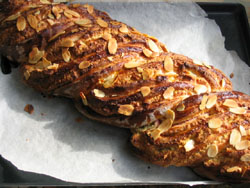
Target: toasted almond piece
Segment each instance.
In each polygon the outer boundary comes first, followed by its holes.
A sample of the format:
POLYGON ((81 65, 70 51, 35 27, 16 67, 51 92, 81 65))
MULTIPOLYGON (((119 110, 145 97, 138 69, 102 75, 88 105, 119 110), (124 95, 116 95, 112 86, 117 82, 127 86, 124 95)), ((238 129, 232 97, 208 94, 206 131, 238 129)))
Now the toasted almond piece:
POLYGON ((166 131, 170 129, 172 126, 173 120, 171 119, 165 119, 158 127, 158 131, 159 129, 161 133, 166 131))
POLYGON ((143 54, 147 57, 151 57, 151 56, 153 52, 150 50, 146 48, 143 49, 143 54))
POLYGON ((226 85, 226 83, 225 79, 222 79, 221 82, 221 86, 223 89, 226 85))
POLYGON ((206 108, 209 109, 211 108, 216 104, 217 100, 217 96, 215 95, 210 95, 208 98, 206 105, 206 108))
POLYGON ((106 58, 108 59, 108 60, 112 62, 113 61, 113 57, 110 56, 106 58))
POLYGON ((79 64, 79 69, 84 69, 89 67, 90 66, 90 62, 86 61, 84 61, 79 64))
POLYGON ((45 52, 43 51, 41 51, 36 47, 35 46, 29 54, 29 63, 31 64, 35 64, 43 57, 45 52))
POLYGON ((243 150, 248 148, 249 146, 250 148, 250 141, 246 140, 243 140, 239 142, 235 145, 236 150, 243 150))
POLYGON ((211 69, 211 66, 206 63, 207 62, 202 62, 202 65, 206 66, 207 68, 211 69))
POLYGON ((51 26, 52 26, 56 23, 51 19, 47 19, 47 20, 50 25, 51 26))
POLYGON ((213 144, 209 146, 207 152, 208 157, 209 157, 213 158, 216 157, 217 153, 218 155, 218 149, 217 145, 213 144))
POLYGON ((174 70, 174 63, 171 57, 167 56, 166 56, 164 60, 164 69, 168 72, 170 72, 174 70))
POLYGON ((142 61, 136 60, 132 60, 124 64, 124 67, 128 69, 137 67, 142 65, 143 64, 145 63, 142 61))
POLYGON ((122 24, 122 25, 119 29, 120 32, 124 33, 128 33, 129 31, 126 25, 124 24, 122 24))
POLYGON ((17 26, 18 31, 23 31, 26 27, 26 20, 23 16, 19 16, 21 17, 18 17, 16 26, 17 26))
POLYGON ((109 76, 104 79, 103 87, 106 88, 108 88, 112 86, 114 81, 115 81, 115 80, 117 76, 117 72, 115 72, 109 75, 109 76))
POLYGON ((66 39, 63 39, 61 42, 60 46, 63 47, 74 47, 75 44, 74 43, 70 38, 66 39))
POLYGON ((53 14, 56 16, 56 19, 59 19, 61 16, 60 12, 61 14, 63 11, 60 7, 56 6, 53 6, 52 9, 53 14))
POLYGON ((84 26, 92 23, 91 20, 87 19, 88 18, 84 18, 82 19, 76 20, 75 22, 77 25, 84 26))
POLYGON ((10 16, 5 19, 5 21, 12 21, 17 19, 21 14, 22 13, 18 12, 17 13, 10 16))
POLYGON ((52 69, 57 70, 59 68, 59 64, 53 64, 47 67, 48 69, 52 69))
POLYGON ((80 17, 80 14, 78 12, 68 9, 67 8, 64 12, 64 15, 69 18, 75 17, 78 18, 80 17))
POLYGON ((247 134, 246 130, 245 129, 241 124, 239 127, 241 135, 242 136, 246 136, 247 134))
POLYGON ((250 154, 246 154, 242 156, 241 156, 240 160, 245 162, 249 162, 250 160, 250 154))
POLYGON ((24 73, 24 77, 26 81, 27 80, 30 78, 30 73, 27 69, 24 73))
POLYGON ((51 4, 51 2, 47 0, 41 0, 39 1, 43 4, 51 4))
POLYGON ((63 48, 62 51, 62 56, 65 62, 69 62, 71 58, 71 55, 69 50, 67 49, 69 48, 63 48))
POLYGON ((30 26, 34 29, 37 29, 38 21, 36 17, 37 16, 35 16, 31 14, 30 13, 27 17, 28 22, 30 26))
POLYGON ((177 106, 176 110, 179 111, 184 111, 185 110, 185 106, 182 102, 177 106))
POLYGON ((201 61, 195 59, 194 58, 193 63, 199 65, 203 65, 201 61))
POLYGON ((112 38, 112 35, 110 33, 106 32, 105 31, 102 38, 108 41, 112 38))
POLYGON ((237 146, 235 145, 241 141, 241 135, 239 131, 235 129, 233 129, 230 135, 230 140, 229 141, 230 145, 237 146))
POLYGON ((173 88, 175 87, 170 86, 172 87, 169 87, 164 91, 163 96, 164 99, 171 99, 173 97, 175 89, 173 88))
POLYGON ((188 140, 184 146, 184 147, 186 151, 187 152, 188 152, 194 149, 195 142, 193 142, 195 141, 191 139, 189 140, 188 140))
POLYGON ((80 92, 80 96, 84 105, 87 106, 88 104, 87 99, 83 92, 80 92))
POLYGON ((160 136, 161 133, 160 130, 156 129, 150 132, 150 136, 155 140, 157 140, 160 136))
POLYGON ((238 107, 238 105, 236 101, 232 99, 226 99, 223 104, 225 106, 234 108, 238 107))
POLYGON ((115 38, 111 38, 108 42, 108 50, 110 54, 115 54, 117 51, 118 46, 117 42, 115 38))
POLYGON ((236 114, 245 114, 246 113, 246 109, 242 107, 237 107, 233 108, 229 108, 229 111, 236 114))
POLYGON ((118 113, 121 114, 128 116, 131 116, 134 110, 134 106, 129 104, 124 104, 126 105, 120 105, 119 110, 118 108, 118 113))
POLYGON ((94 10, 94 6, 86 4, 83 6, 86 7, 89 14, 92 14, 94 10))
POLYGON ((150 39, 149 38, 147 42, 149 47, 153 52, 155 52, 159 53, 159 49, 155 42, 150 39))
POLYGON ((207 95, 203 95, 203 96, 200 106, 199 105, 200 110, 204 110, 205 109, 208 98, 208 96, 207 95))
POLYGON ((96 97, 102 98, 105 97, 105 93, 102 91, 98 89, 94 89, 93 91, 96 97))
POLYGON ((203 85, 196 85, 194 89, 197 94, 199 94, 207 92, 207 87, 203 85))
POLYGON ((221 127, 222 123, 223 123, 221 119, 217 118, 213 118, 209 120, 208 123, 209 128, 215 129, 221 127))
POLYGON ((166 118, 169 119, 173 120, 174 122, 175 116, 175 112, 170 109, 168 109, 165 114, 166 118))
POLYGON ((62 31, 58 33, 53 36, 49 39, 49 42, 55 39, 61 35, 62 35, 66 32, 64 31, 62 31))
POLYGON ((51 61, 47 60, 44 56, 42 59, 43 67, 46 68, 51 65, 52 65, 51 61))
POLYGON ((55 19, 54 15, 50 12, 49 11, 48 17, 49 19, 54 20, 55 19))
POLYGON ((142 92, 143 97, 145 97, 149 95, 151 91, 150 87, 146 86, 144 86, 140 88, 141 94, 142 92))
POLYGON ((77 3, 73 4, 72 3, 73 8, 77 8, 81 6, 81 4, 77 3))
POLYGON ((236 166, 229 168, 226 170, 228 173, 237 172, 241 173, 242 172, 242 168, 238 167, 239 166, 236 166))
POLYGON ((96 20, 98 25, 105 28, 108 27, 108 23, 102 19, 100 18, 99 18, 96 20))

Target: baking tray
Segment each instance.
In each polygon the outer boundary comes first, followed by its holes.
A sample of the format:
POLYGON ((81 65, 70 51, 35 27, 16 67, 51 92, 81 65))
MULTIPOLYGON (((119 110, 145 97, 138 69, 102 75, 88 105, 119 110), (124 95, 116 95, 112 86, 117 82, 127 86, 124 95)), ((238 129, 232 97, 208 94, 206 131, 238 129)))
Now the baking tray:
MULTIPOLYGON (((230 3, 198 3, 207 13, 209 19, 214 19, 219 26, 223 35, 225 38, 225 45, 226 49, 236 51, 241 59, 247 63, 250 67, 250 31, 245 9, 241 4, 230 3)), ((84 185, 82 184, 78 184, 66 182, 60 180, 52 177, 40 174, 33 173, 21 171, 19 170, 7 160, 0 156, 0 186, 30 185, 72 185, 84 185)), ((113 185, 143 185, 143 182, 128 184, 130 183, 122 184, 105 184, 106 186, 113 185)), ((5 68, 6 73, 8 73, 10 67, 3 64, 1 68, 5 68)), ((167 184, 163 182, 159 182, 159 184, 167 184)), ((213 182, 209 181, 207 183, 211 184, 213 182)), ((200 183, 206 183, 205 180, 200 183)), ((97 185, 104 185, 102 184, 94 184, 97 185)), ((192 182, 197 184, 198 182, 192 182)), ((185 183, 184 181, 180 183, 185 183)), ((84 184, 89 185, 91 184, 84 184)))

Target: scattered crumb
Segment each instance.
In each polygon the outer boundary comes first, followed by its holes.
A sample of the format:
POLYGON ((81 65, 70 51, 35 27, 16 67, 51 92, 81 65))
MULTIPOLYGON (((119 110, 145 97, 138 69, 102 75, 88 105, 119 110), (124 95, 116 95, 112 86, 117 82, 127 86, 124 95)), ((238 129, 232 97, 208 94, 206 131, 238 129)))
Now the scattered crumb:
POLYGON ((78 123, 84 122, 83 121, 82 117, 78 117, 74 120, 78 123))
POLYGON ((230 76, 230 78, 233 78, 234 77, 234 73, 231 73, 230 76))
POLYGON ((29 104, 28 104, 24 107, 24 111, 25 111, 30 114, 32 114, 34 112, 34 108, 33 105, 29 104))
POLYGON ((152 167, 148 166, 148 170, 149 169, 152 167))
POLYGON ((112 162, 115 162, 115 159, 112 159, 112 162))

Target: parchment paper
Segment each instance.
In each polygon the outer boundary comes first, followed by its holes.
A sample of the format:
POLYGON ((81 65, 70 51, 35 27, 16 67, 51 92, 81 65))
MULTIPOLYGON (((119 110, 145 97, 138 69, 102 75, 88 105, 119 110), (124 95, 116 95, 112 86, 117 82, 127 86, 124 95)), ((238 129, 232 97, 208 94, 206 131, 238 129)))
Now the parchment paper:
MULTIPOLYGON (((85 119, 81 122, 76 122, 75 118, 82 117, 77 111, 70 100, 62 98, 44 98, 37 92, 21 83, 18 71, 14 71, 11 75, 0 75, 0 155, 9 160, 17 167, 22 170, 49 175, 66 181, 82 183, 116 183, 141 182, 145 183, 160 182, 180 182, 194 184, 203 179, 195 175, 190 169, 173 167, 165 168, 149 164, 136 158, 129 149, 129 140, 130 134, 128 130, 112 127, 85 119), (31 115, 23 111, 25 104, 32 104, 36 110, 31 115)), ((166 44, 169 50, 186 55, 190 57, 204 61, 222 70, 228 75, 234 71, 233 85, 235 89, 249 94, 250 69, 235 53, 226 51, 224 47, 224 38, 215 22, 206 18, 205 12, 193 3, 178 4, 170 3, 94 3, 95 7, 109 13, 111 17, 124 22, 136 28, 141 31, 156 37, 166 44)))

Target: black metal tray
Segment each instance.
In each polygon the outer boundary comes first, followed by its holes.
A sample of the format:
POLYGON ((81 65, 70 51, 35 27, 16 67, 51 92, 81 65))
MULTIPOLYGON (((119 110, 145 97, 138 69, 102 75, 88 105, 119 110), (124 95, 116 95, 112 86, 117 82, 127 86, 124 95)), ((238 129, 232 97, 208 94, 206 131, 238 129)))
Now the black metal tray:
MULTIPOLYGON (((209 19, 214 19, 219 26, 223 35, 225 38, 225 45, 226 49, 231 50, 235 50, 238 54, 240 58, 244 61, 250 66, 250 33, 249 26, 245 9, 241 4, 237 4, 219 3, 198 3, 207 13, 209 19)), ((19 170, 8 161, 4 159, 0 156, 0 186, 9 185, 72 185, 71 183, 64 182, 55 178, 44 175, 27 172, 21 171, 19 170)), ((78 184, 73 184, 74 185, 78 184)))

